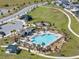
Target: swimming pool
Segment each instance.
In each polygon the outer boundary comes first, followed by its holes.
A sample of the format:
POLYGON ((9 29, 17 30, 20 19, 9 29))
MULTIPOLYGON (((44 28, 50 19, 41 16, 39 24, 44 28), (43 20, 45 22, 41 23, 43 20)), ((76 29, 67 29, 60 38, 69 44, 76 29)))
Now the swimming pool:
POLYGON ((47 46, 56 41, 59 37, 59 36, 54 35, 56 34, 42 34, 44 35, 39 35, 32 38, 32 43, 39 44, 39 45, 43 45, 44 43, 44 46, 47 46))

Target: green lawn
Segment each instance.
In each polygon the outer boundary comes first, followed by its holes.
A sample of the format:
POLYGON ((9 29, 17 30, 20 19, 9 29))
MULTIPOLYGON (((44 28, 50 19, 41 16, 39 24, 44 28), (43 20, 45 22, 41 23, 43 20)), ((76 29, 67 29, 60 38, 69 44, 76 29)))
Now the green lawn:
POLYGON ((41 57, 33 54, 26 51, 24 51, 23 52, 23 49, 19 55, 13 54, 5 54, 5 49, 1 48, 0 49, 0 59, 49 59, 47 58, 41 57))
POLYGON ((77 20, 76 21, 74 17, 72 17, 72 21, 73 19, 71 27, 78 35, 79 33, 79 25, 78 27, 79 23, 77 20))
MULTIPOLYGON (((59 29, 60 31, 62 31, 62 29, 65 29, 65 32, 67 32, 69 37, 71 37, 71 39, 68 40, 68 42, 66 44, 64 44, 64 46, 62 47, 61 52, 56 54, 52 54, 52 55, 62 55, 62 54, 66 56, 73 56, 73 55, 78 55, 79 54, 79 40, 78 40, 79 38, 76 37, 76 36, 75 36, 68 30, 67 24, 68 24, 68 20, 66 16, 62 13, 59 11, 52 8, 50 8, 48 9, 48 8, 41 7, 36 9, 37 9, 30 13, 30 15, 32 15, 34 19, 33 20, 32 22, 35 22, 35 21, 49 21, 52 24, 55 23, 55 25, 57 27, 57 29, 59 29)), ((72 25, 71 26, 73 26, 74 29, 73 30, 76 30, 76 26, 79 26, 75 24, 76 23, 76 20, 71 16, 71 18, 73 19, 72 21, 72 25), (75 22, 75 23, 74 23, 75 22), (73 25, 74 25, 74 26, 73 25)))

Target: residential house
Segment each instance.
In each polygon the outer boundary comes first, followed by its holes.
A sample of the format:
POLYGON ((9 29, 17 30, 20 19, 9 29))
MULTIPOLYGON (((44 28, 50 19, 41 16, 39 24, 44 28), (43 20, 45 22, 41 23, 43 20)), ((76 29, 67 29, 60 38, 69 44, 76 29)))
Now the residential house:
POLYGON ((20 16, 20 18, 18 19, 24 20, 26 22, 27 21, 31 21, 32 19, 33 18, 29 15, 25 15, 27 14, 20 16))
POLYGON ((56 4, 57 6, 61 6, 65 8, 70 8, 70 4, 68 0, 56 0, 56 4))
POLYGON ((0 38, 4 37, 5 36, 7 35, 3 32, 1 30, 0 33, 0 38))
POLYGON ((27 28, 23 30, 21 30, 19 34, 24 37, 25 36, 32 35, 32 34, 34 31, 34 29, 32 28, 27 28))
POLYGON ((15 45, 9 45, 6 49, 6 53, 13 53, 17 54, 20 53, 21 49, 17 47, 19 46, 15 45))

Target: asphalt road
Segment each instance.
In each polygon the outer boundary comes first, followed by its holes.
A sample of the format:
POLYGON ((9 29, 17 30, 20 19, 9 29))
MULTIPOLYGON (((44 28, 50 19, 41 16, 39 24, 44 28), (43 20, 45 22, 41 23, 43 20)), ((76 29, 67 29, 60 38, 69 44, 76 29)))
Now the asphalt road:
POLYGON ((17 19, 16 18, 16 16, 20 16, 26 14, 32 10, 33 9, 37 7, 37 6, 41 6, 47 4, 47 2, 45 2, 43 3, 33 4, 29 6, 24 8, 24 9, 21 10, 16 13, 4 18, 0 19, 0 24, 13 20, 17 19))

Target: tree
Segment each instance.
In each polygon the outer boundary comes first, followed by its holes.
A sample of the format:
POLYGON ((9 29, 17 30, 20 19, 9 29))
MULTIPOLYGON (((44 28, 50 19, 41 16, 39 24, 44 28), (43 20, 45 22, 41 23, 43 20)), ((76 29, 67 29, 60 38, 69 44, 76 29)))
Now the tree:
POLYGON ((18 9, 21 9, 19 8, 21 7, 17 6, 18 9))
POLYGON ((15 11, 17 11, 17 9, 15 8, 12 9, 15 11))
POLYGON ((10 32, 15 34, 16 30, 15 29, 10 32))
POLYGON ((17 41, 16 36, 16 30, 15 29, 10 32, 13 33, 14 38, 13 38, 15 42, 17 41))
POLYGON ((3 16, 3 12, 1 12, 2 17, 3 16))
POLYGON ((16 8, 13 8, 13 10, 16 10, 16 8))
POLYGON ((23 5, 27 4, 25 3, 24 1, 23 5))
POLYGON ((43 0, 40 1, 43 2, 43 0))
POLYGON ((8 7, 9 7, 9 4, 6 4, 3 6, 8 7))
POLYGON ((38 1, 35 2, 38 3, 38 1))
POLYGON ((31 4, 30 0, 28 3, 29 4, 31 4))
POLYGON ((53 23, 53 26, 55 26, 55 23, 53 23))
POLYGON ((36 3, 36 1, 33 2, 36 3))
POLYGON ((9 13, 12 11, 8 10, 8 14, 9 13))

